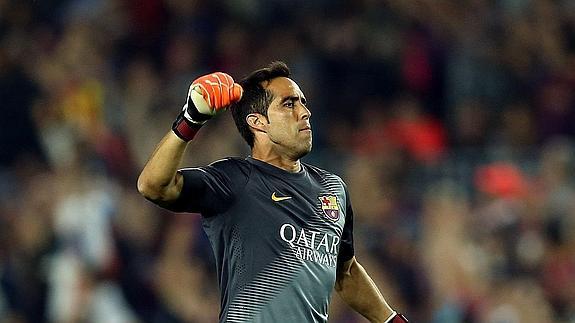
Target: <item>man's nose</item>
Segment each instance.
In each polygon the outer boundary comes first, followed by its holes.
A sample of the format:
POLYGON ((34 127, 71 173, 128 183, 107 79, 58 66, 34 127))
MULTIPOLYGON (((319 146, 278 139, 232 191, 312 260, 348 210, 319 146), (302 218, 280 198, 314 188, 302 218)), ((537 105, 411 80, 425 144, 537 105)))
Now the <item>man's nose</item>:
POLYGON ((305 120, 310 119, 311 115, 311 112, 305 105, 301 104, 301 118, 305 120))

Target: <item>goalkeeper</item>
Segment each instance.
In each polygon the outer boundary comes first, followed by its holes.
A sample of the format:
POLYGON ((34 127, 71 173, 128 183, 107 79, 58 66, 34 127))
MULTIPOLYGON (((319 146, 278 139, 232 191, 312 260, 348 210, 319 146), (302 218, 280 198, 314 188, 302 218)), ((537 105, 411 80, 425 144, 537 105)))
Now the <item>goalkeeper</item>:
POLYGON ((288 67, 283 62, 277 62, 256 71, 237 84, 228 74, 218 72, 200 77, 191 84, 186 101, 170 132, 159 143, 140 175, 137 189, 149 200, 171 211, 201 213, 203 227, 211 243, 215 257, 221 298, 220 322, 327 322, 330 296, 334 288, 345 302, 372 322, 408 322, 390 307, 369 276, 354 256, 353 233, 353 211, 345 183, 337 176, 299 160, 312 149, 312 126, 305 96, 297 84, 291 79, 288 67), (227 158, 203 167, 178 169, 187 146, 204 123, 217 114, 230 109, 239 132, 251 148, 251 156, 244 158, 227 158))

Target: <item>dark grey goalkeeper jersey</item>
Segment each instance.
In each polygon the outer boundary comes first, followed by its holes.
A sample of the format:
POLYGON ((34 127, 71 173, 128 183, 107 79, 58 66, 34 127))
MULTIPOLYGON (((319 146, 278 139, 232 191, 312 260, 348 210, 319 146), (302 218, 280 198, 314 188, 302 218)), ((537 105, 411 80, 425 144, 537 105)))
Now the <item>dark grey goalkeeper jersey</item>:
POLYGON ((242 159, 231 158, 218 161, 206 167, 179 170, 184 175, 184 187, 179 199, 171 208, 175 211, 200 212, 203 216, 203 226, 211 243, 215 256, 221 296, 220 322, 327 322, 329 299, 335 283, 337 264, 353 258, 353 213, 345 185, 339 177, 313 166, 302 163, 302 172, 291 173, 252 158, 242 159))

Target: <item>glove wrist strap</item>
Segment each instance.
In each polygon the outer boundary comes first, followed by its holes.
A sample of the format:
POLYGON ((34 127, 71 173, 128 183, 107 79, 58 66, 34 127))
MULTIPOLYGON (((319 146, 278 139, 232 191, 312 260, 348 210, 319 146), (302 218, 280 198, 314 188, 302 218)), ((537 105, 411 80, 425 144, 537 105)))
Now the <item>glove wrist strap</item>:
POLYGON ((389 317, 384 321, 384 323, 388 323, 392 322, 392 320, 397 314, 396 310, 395 312, 394 310, 389 317))
POLYGON ((181 139, 187 142, 193 139, 202 126, 206 121, 200 122, 195 121, 189 119, 185 116, 187 109, 184 109, 178 116, 172 125, 172 131, 181 139))
POLYGON ((398 313, 395 311, 393 311, 391 315, 383 322, 388 323, 408 323, 408 320, 402 314, 398 313))

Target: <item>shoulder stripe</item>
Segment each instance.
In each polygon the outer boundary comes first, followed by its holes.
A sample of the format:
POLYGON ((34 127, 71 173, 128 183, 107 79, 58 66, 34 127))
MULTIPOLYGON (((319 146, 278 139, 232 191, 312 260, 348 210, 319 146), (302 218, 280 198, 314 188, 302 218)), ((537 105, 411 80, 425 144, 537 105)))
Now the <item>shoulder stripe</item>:
POLYGON ((177 171, 188 171, 197 170, 202 172, 207 173, 205 170, 199 167, 185 167, 187 168, 182 168, 177 171))

